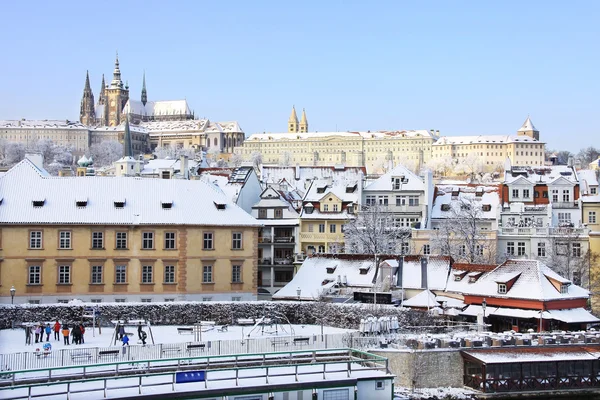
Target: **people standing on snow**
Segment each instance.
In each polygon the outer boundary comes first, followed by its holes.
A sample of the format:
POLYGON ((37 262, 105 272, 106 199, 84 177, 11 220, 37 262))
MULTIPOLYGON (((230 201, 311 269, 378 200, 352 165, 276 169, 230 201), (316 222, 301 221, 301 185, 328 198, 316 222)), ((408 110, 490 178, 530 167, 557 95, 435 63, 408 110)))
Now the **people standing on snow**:
POLYGON ((61 326, 58 320, 57 320, 54 325, 53 327, 54 335, 54 339, 56 340, 60 340, 60 334, 61 326))
POLYGON ((32 328, 30 326, 26 326, 25 328, 26 344, 27 345, 31 345, 32 328))
POLYGON ((146 346, 146 341, 147 335, 145 331, 141 330, 139 332, 139 337, 142 342, 142 345, 146 346))
POLYGON ((52 331, 52 329, 49 323, 48 323, 45 328, 46 338, 46 342, 50 341, 49 340, 50 334, 52 331))
POLYGON ((81 331, 78 325, 77 324, 72 328, 71 332, 73 339, 73 344, 79 345, 81 342, 81 331))
POLYGON ((79 326, 80 330, 80 335, 79 340, 80 338, 80 344, 84 344, 85 343, 84 338, 85 329, 83 324, 82 324, 79 326))
POLYGON ((41 324, 39 324, 35 326, 35 343, 38 343, 40 339, 40 336, 42 332, 41 324))
POLYGON ((122 340, 125 334, 125 330, 124 325, 119 325, 119 339, 122 340))
POLYGON ((63 325, 62 333, 64 338, 64 343, 65 345, 69 345, 69 333, 70 335, 69 329, 67 325, 63 325))

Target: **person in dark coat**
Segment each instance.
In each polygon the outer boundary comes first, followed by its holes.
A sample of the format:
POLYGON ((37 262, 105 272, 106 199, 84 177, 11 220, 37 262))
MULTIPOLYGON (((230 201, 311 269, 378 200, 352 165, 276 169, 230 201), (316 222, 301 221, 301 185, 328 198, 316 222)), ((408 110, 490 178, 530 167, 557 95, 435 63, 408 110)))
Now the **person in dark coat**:
POLYGON ((118 329, 119 335, 119 339, 122 340, 124 335, 125 335, 125 329, 124 325, 119 325, 119 331, 118 329))
POLYGON ((79 326, 80 330, 80 343, 83 344, 85 343, 84 337, 85 329, 84 325, 82 324, 79 326))
POLYGON ((73 338, 73 343, 77 345, 81 343, 80 342, 81 331, 78 325, 76 325, 72 328, 71 333, 71 334, 73 338))
POLYGON ((31 342, 32 330, 30 326, 26 326, 25 329, 26 341, 26 345, 31 345, 31 342))
POLYGON ((146 341, 147 335, 145 331, 141 330, 139 333, 139 337, 142 342, 143 345, 146 345, 146 341))

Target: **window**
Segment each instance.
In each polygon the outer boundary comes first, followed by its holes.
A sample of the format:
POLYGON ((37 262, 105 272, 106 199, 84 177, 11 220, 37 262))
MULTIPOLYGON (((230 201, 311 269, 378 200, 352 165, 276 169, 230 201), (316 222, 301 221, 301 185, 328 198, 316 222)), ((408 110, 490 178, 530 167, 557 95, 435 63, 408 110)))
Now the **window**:
POLYGON ((127 249, 127 232, 116 232, 116 249, 127 249))
POLYGON ((40 300, 29 300, 28 303, 31 304, 40 304, 40 300))
POLYGON ((319 233, 325 233, 325 224, 319 224, 319 233))
POLYGON ((28 284, 31 285, 40 285, 41 283, 41 266, 29 266, 28 280, 28 284))
POLYGON ((308 232, 314 232, 314 225, 312 224, 308 224, 308 232))
POLYGON ((212 283, 213 281, 213 273, 212 266, 210 265, 204 265, 203 268, 203 278, 202 283, 212 283))
POLYGON ((92 232, 92 249, 102 249, 104 248, 103 237, 103 232, 92 232))
POLYGON ((126 275, 126 265, 119 265, 115 266, 115 283, 119 284, 123 284, 127 282, 126 275))
POLYGON ((537 246, 537 253, 538 257, 546 257, 546 247, 544 242, 540 242, 537 246))
POLYGON ((283 210, 281 209, 275 209, 274 212, 275 219, 282 219, 283 215, 283 210))
POLYGON ((165 265, 164 270, 164 283, 175 283, 175 266, 173 265, 165 265))
POLYGON ((430 246, 429 244, 425 244, 424 246, 423 244, 423 254, 426 255, 430 255, 431 253, 430 246))
POLYGON ((475 247, 475 254, 478 256, 483 256, 483 245, 477 244, 475 247))
POLYGON ((143 303, 151 303, 151 298, 142 298, 141 301, 143 303))
POLYGON ((396 196, 396 206, 401 206, 405 205, 406 200, 405 197, 401 196, 396 196))
POLYGON ((259 209, 258 212, 258 218, 261 219, 266 219, 267 217, 267 210, 265 209, 259 209))
POLYGON ((596 222, 596 212, 594 211, 589 211, 588 214, 588 223, 593 224, 597 223, 596 222))
POLYGON ((528 199, 530 196, 530 190, 528 189, 523 189, 523 197, 524 199, 528 199))
POLYGON ((323 390, 323 400, 350 400, 349 389, 345 388, 346 389, 335 389, 323 390))
POLYGON ((213 233, 211 232, 204 232, 203 237, 203 249, 206 250, 212 250, 213 248, 213 233))
POLYGON ((388 196, 378 196, 378 204, 380 205, 387 206, 388 204, 388 196))
POLYGON ((409 252, 409 243, 405 242, 402 242, 401 245, 401 254, 408 254, 409 252))
POLYGON ((41 249, 42 247, 42 231, 30 231, 30 243, 29 247, 32 249, 41 249))
MULTIPOLYGON (((241 301, 241 296, 232 296, 231 301, 239 301, 237 302, 241 301)), ((237 400, 237 397, 236 398, 237 400)))
POLYGON ((96 265, 91 267, 91 284, 102 284, 103 282, 103 266, 99 265, 96 265))
POLYGON ((501 294, 506 294, 507 292, 507 285, 504 283, 498 283, 498 293, 501 294))
POLYGON ((564 189, 566 190, 563 190, 563 194, 562 199, 563 202, 569 202, 570 200, 570 191, 568 189, 564 189))
POLYGON ((324 253, 325 251, 325 246, 323 245, 319 245, 318 248, 318 252, 320 253, 324 253))
POLYGON ((376 196, 375 196, 369 195, 371 196, 366 196, 366 205, 368 206, 377 204, 376 203, 376 196))
POLYGON ((558 216, 559 224, 569 224, 571 221, 571 214, 569 213, 558 213, 558 216))
POLYGON ((165 245, 164 243, 165 249, 176 249, 176 232, 165 232, 165 245))
POLYGON ((558 202, 559 196, 559 190, 555 189, 553 189, 552 192, 552 202, 558 202))
POLYGON ((242 233, 240 232, 233 232, 232 235, 232 249, 238 250, 242 249, 242 233))
POLYGON ((375 389, 377 390, 381 390, 385 389, 385 382, 381 380, 379 380, 375 382, 375 389))
POLYGON ((165 297, 164 302, 174 302, 175 300, 175 298, 166 298, 165 297))
POLYGON ((590 190, 590 194, 594 194, 593 195, 597 194, 597 188, 593 187, 591 187, 590 190))
POLYGON ((464 245, 460 245, 459 250, 459 255, 462 256, 466 256, 467 251, 466 249, 466 245, 462 244, 464 245))
POLYGON ((560 289, 560 293, 563 294, 568 294, 568 285, 566 284, 561 284, 560 289))
POLYGON ((70 284, 71 282, 71 267, 68 265, 61 265, 59 266, 58 267, 58 284, 70 284))
POLYGON ((515 198, 519 198, 519 190, 517 189, 513 189, 512 192, 512 197, 515 198))
POLYGON ((333 211, 335 212, 339 212, 339 206, 338 204, 334 204, 333 207, 333 211))
POLYGON ((329 206, 328 204, 324 204, 323 206, 323 210, 324 212, 328 212, 329 210, 329 206))
POLYGON ((513 242, 507 242, 506 254, 509 255, 514 255, 515 253, 515 243, 513 242))
POLYGON ((204 302, 212 301, 212 297, 203 297, 202 300, 204 302))
POLYGON ((152 232, 143 232, 142 235, 142 249, 153 249, 154 247, 154 233, 152 232))
POLYGON ((91 299, 90 302, 93 303, 102 303, 102 299, 91 299))
POLYGON ((232 268, 232 283, 242 283, 242 278, 241 271, 242 267, 239 265, 233 265, 232 268))
POLYGON ((153 283, 153 266, 151 265, 146 265, 142 266, 142 279, 141 283, 146 283, 144 284, 153 283))
POLYGON ((417 196, 409 196, 409 206, 418 206, 419 204, 419 197, 417 196))
POLYGON ((518 244, 517 251, 518 251, 517 255, 520 256, 524 256, 525 254, 525 242, 518 242, 518 244))
POLYGON ((125 303, 126 299, 122 298, 118 298, 114 300, 116 301, 114 302, 119 303, 125 303))
POLYGON ((330 233, 336 233, 336 226, 337 225, 333 224, 328 225, 330 226, 330 233))
POLYGON ((581 244, 579 243, 573 243, 572 246, 572 256, 575 257, 581 257, 581 244))
POLYGON ((59 248, 62 249, 70 249, 71 247, 71 232, 69 231, 59 231, 59 248))
POLYGON ((543 194, 542 198, 543 197, 544 198, 548 198, 548 191, 543 191, 542 195, 543 194))

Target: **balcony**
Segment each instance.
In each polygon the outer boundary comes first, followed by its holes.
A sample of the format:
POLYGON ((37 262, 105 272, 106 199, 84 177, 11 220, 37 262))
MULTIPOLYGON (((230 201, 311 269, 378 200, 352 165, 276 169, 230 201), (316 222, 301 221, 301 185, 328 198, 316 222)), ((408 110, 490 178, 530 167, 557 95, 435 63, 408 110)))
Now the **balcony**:
POLYGON ((300 232, 300 240, 304 241, 327 242, 340 242, 344 240, 344 233, 322 233, 304 232, 300 232))
POLYGON ((273 237, 267 236, 263 236, 265 237, 259 237, 259 243, 270 244, 272 243, 277 244, 292 244, 295 242, 295 238, 292 236, 277 236, 273 237))
POLYGON ((574 209, 578 208, 578 203, 576 202, 552 202, 551 204, 553 209, 574 209))
POLYGON ((294 258, 292 257, 288 257, 284 258, 266 258, 260 259, 258 260, 260 265, 267 266, 277 265, 284 266, 292 266, 294 262, 294 258))
POLYGON ((536 235, 543 236, 572 236, 587 235, 590 229, 584 228, 558 227, 502 227, 500 231, 502 235, 507 235, 530 236, 536 235))

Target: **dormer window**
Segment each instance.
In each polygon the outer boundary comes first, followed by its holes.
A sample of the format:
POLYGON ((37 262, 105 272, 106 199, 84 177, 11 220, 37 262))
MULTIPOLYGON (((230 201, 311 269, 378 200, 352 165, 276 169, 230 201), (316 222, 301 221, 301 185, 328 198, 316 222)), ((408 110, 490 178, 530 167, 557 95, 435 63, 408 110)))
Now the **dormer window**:
POLYGON ((125 199, 117 199, 119 200, 114 200, 114 207, 117 208, 124 208, 125 202, 126 202, 125 199))
POLYGON ((326 270, 327 274, 333 274, 335 272, 336 268, 336 266, 332 267, 327 267, 326 270))
POLYGON ((482 188, 478 188, 475 193, 476 197, 482 197, 484 192, 482 188))
POLYGON ((165 201, 161 201, 162 210, 163 209, 171 209, 173 204, 173 202, 169 200, 163 200, 165 201))
POLYGON ((353 184, 355 185, 350 185, 346 186, 346 193, 353 193, 355 192, 357 188, 357 184, 353 184))
POLYGON ((460 189, 458 188, 453 188, 451 194, 452 197, 458 197, 460 192, 460 189))
POLYGON ((32 200, 33 207, 43 207, 45 203, 45 199, 36 199, 32 200))
POLYGON ((77 201, 76 202, 76 206, 80 208, 83 208, 87 206, 87 200, 79 200, 77 201))
POLYGON ((442 204, 441 206, 441 210, 444 211, 450 211, 450 204, 442 204))
POLYGON ((225 210, 226 208, 226 204, 222 202, 216 202, 215 200, 214 204, 217 210, 225 210))
POLYGON ((504 283, 498 283, 498 293, 501 294, 506 294, 507 292, 507 285, 504 283))
POLYGON ((491 205, 489 204, 483 204, 482 207, 482 211, 487 212, 491 211, 491 205))
POLYGON ((314 210, 314 205, 313 207, 312 203, 308 203, 304 206, 304 210, 306 214, 312 214, 314 210))
POLYGON ((321 186, 317 187, 317 193, 324 193, 326 188, 326 186, 321 186))
POLYGON ((560 293, 563 294, 568 294, 568 290, 569 286, 568 284, 561 284, 560 289, 560 293))
POLYGON ((366 275, 368 273, 369 269, 368 267, 362 267, 358 269, 360 270, 359 271, 360 275, 366 275))

